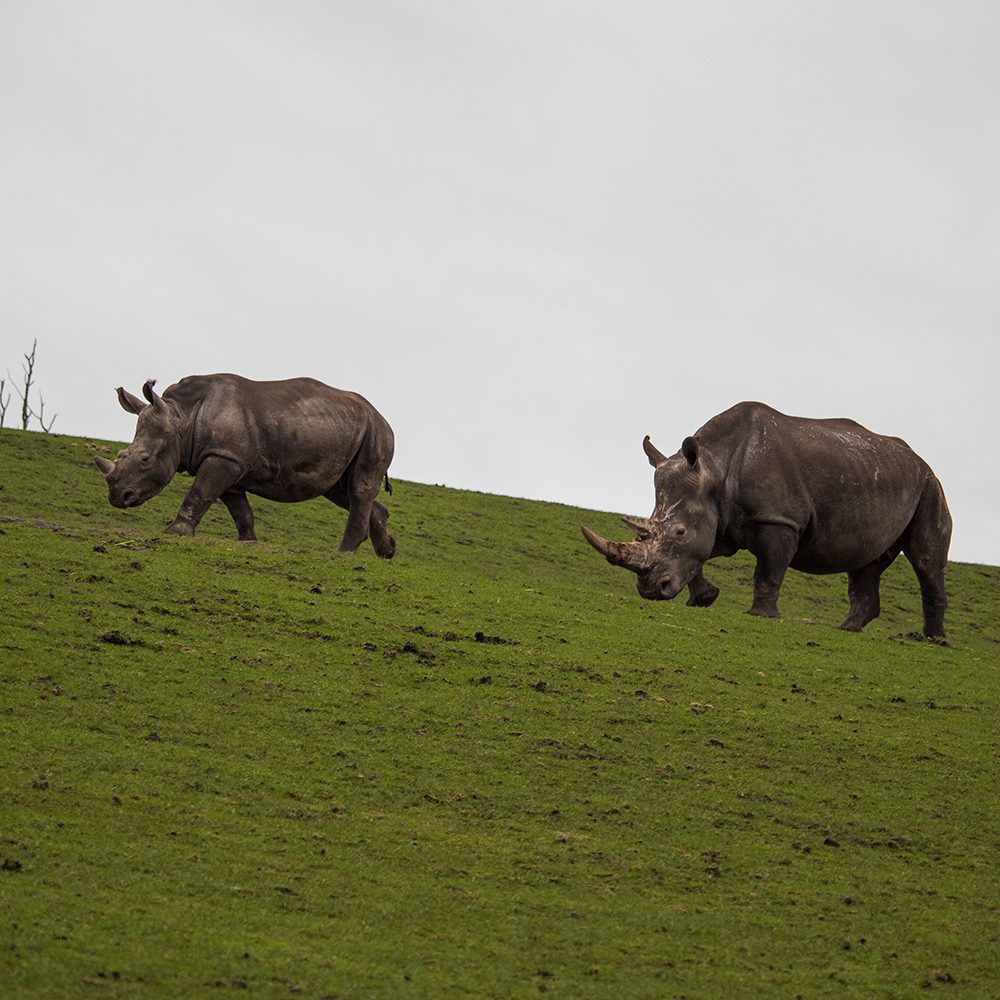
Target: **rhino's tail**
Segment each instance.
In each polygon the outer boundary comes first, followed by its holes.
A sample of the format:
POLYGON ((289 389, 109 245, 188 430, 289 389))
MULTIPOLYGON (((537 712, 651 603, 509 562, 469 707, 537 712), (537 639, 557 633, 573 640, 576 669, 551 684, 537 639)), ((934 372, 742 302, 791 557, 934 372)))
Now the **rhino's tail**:
POLYGON ((386 492, 391 495, 393 493, 393 489, 387 473, 386 472, 384 481, 385 487, 386 492))

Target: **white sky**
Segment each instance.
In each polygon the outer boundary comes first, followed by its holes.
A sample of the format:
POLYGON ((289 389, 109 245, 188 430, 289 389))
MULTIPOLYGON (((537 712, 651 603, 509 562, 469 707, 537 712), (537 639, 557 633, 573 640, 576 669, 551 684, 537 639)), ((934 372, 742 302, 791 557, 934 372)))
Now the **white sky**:
POLYGON ((397 441, 396 477, 642 514, 652 509, 652 474, 640 447, 646 432, 666 454, 709 418, 740 399, 758 399, 797 415, 855 417, 876 431, 903 436, 939 473, 955 516, 954 559, 1000 564, 997 455, 1000 295, 1000 7, 992 0, 756 0, 606 0, 247 1, 5 0, 0 5, 0 371, 19 377, 21 356, 38 337, 37 378, 57 432, 130 440, 135 421, 119 409, 112 389, 156 376, 161 389, 187 374, 229 370, 262 379, 307 374, 366 395, 394 425, 397 441))

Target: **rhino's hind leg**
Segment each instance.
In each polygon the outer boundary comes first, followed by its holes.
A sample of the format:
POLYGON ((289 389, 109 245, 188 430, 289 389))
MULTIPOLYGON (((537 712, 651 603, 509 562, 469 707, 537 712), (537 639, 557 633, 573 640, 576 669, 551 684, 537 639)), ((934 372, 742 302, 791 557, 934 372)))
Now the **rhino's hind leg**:
POLYGON ((891 564, 899 553, 899 548, 895 548, 871 563, 848 574, 848 588, 850 604, 850 610, 840 628, 847 631, 859 632, 880 614, 880 598, 879 589, 881 575, 891 564))
POLYGON ((389 516, 389 512, 385 506, 378 502, 373 502, 370 520, 370 535, 374 549, 379 556, 385 558, 392 558, 396 549, 396 540, 387 530, 387 523, 389 516))
POLYGON ((370 537, 377 555, 383 558, 392 558, 396 548, 395 538, 387 531, 388 510, 373 498, 358 500, 347 487, 342 479, 338 484, 325 494, 326 498, 349 512, 348 522, 338 551, 345 552, 354 552, 366 538, 370 537), (361 513, 362 508, 366 510, 366 514, 361 513))
POLYGON ((257 541, 254 526, 254 517, 250 506, 247 500, 246 494, 243 490, 232 489, 223 493, 221 499, 229 511, 236 525, 240 541, 257 541))
POLYGON ((348 512, 348 519, 338 551, 343 552, 354 552, 370 534, 371 509, 373 501, 369 500, 367 504, 358 503, 352 496, 342 479, 330 490, 324 496, 348 512), (364 513, 359 508, 365 507, 364 513))
POLYGON ((947 606, 947 600, 944 577, 944 565, 935 565, 929 560, 915 559, 907 553, 916 573, 921 590, 924 634, 929 638, 941 638, 945 637, 944 617, 947 606))
POLYGON ((947 606, 945 575, 951 536, 952 521, 943 492, 937 478, 930 476, 910 526, 903 550, 914 570, 921 590, 924 634, 929 638, 944 638, 944 617, 947 606))

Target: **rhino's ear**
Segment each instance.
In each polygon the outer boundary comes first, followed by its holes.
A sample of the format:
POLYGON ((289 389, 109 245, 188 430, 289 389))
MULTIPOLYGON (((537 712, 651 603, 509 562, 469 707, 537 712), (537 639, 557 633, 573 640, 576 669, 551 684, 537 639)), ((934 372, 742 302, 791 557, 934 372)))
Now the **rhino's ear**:
POLYGON ((125 410, 136 415, 144 409, 147 404, 142 400, 124 390, 121 386, 116 390, 121 407, 125 410))
POLYGON ((643 440, 643 448, 648 458, 651 465, 655 467, 666 461, 666 457, 652 444, 650 437, 646 435, 643 440))
POLYGON ((695 438, 691 437, 686 437, 682 444, 681 450, 690 467, 693 468, 697 465, 699 456, 699 446, 695 438))

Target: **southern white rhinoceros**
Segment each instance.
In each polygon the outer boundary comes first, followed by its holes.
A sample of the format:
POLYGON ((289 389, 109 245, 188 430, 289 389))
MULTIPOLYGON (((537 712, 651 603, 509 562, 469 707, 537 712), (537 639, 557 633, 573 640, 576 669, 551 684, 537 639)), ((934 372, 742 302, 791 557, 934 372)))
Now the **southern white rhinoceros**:
POLYGON ((850 609, 840 628, 858 632, 880 613, 879 582, 882 573, 902 551, 912 564, 921 589, 925 635, 943 637, 946 600, 944 581, 952 523, 942 487, 929 466, 902 439, 878 435, 849 419, 818 420, 787 416, 759 402, 742 402, 710 420, 668 458, 658 451, 646 436, 642 445, 654 469, 655 507, 650 519, 625 519, 638 538, 630 543, 609 541, 583 527, 584 536, 609 562, 636 572, 639 594, 647 599, 671 599, 688 586, 689 604, 708 606, 719 592, 701 573, 705 560, 747 549, 757 557, 751 614, 778 618, 777 599, 787 567, 815 574, 847 572, 850 609))
POLYGON ((393 457, 394 435, 388 423, 366 399, 356 393, 339 390, 307 377, 278 381, 252 381, 230 373, 187 377, 158 395, 151 379, 141 389, 146 401, 117 388, 120 406, 138 417, 134 440, 113 462, 98 457, 95 462, 107 478, 110 504, 122 508, 136 507, 158 494, 178 471, 194 475, 194 482, 167 532, 191 536, 208 507, 220 498, 233 516, 240 540, 255 540, 254 523, 247 492, 277 501, 296 502, 323 496, 350 512, 339 551, 353 552, 369 536, 378 555, 389 558, 395 553, 395 540, 385 529, 389 511, 375 500, 383 481, 390 492, 387 469, 393 457))

